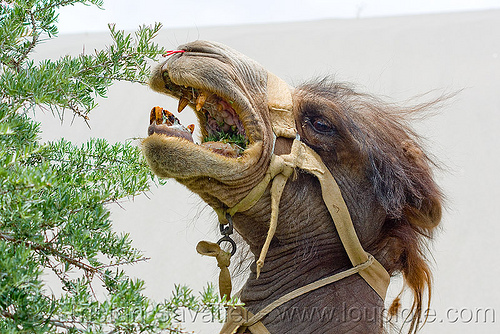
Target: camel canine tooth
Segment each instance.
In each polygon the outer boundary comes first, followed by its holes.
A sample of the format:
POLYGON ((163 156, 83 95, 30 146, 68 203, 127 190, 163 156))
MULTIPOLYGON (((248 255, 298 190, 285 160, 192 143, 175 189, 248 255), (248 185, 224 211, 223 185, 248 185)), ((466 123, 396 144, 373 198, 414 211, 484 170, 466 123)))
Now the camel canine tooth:
POLYGON ((196 100, 196 111, 200 111, 205 103, 207 99, 207 95, 203 92, 202 93, 201 91, 196 100))
POLYGON ((155 122, 156 118, 156 114, 155 111, 156 107, 153 107, 150 113, 150 125, 154 123, 152 122, 155 122))
POLYGON ((188 105, 189 101, 187 98, 183 97, 181 98, 180 98, 178 106, 178 111, 179 113, 183 111, 187 105, 188 105))
POLYGON ((170 126, 177 124, 180 124, 178 120, 172 113, 165 109, 162 110, 163 114, 163 123, 164 123, 170 126))

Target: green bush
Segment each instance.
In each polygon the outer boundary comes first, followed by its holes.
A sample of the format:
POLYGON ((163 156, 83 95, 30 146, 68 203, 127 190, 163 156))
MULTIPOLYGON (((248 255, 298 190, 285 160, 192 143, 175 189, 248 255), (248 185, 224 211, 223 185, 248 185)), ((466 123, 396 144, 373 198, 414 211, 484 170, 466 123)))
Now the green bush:
POLYGON ((139 195, 148 190, 152 183, 158 182, 148 169, 137 147, 128 142, 111 145, 104 139, 93 139, 78 147, 64 139, 53 142, 41 143, 39 125, 30 116, 35 108, 43 108, 60 117, 69 112, 87 122, 89 112, 96 107, 96 97, 104 97, 115 80, 144 83, 149 75, 147 61, 156 59, 166 51, 152 42, 162 25, 143 26, 134 34, 127 34, 109 26, 113 44, 90 55, 65 56, 57 60, 46 60, 36 63, 30 59, 30 54, 40 42, 57 37, 57 7, 78 4, 103 6, 101 0, 20 0, 0 1, 0 333, 53 333, 57 332, 80 333, 111 333, 178 332, 176 313, 181 306, 196 311, 207 309, 216 313, 219 300, 210 285, 198 298, 186 287, 176 287, 171 298, 162 302, 153 302, 142 294, 143 281, 130 279, 122 270, 123 265, 143 260, 141 253, 132 247, 130 237, 113 231, 107 204, 139 195), (43 281, 42 274, 51 270, 62 283, 62 293, 58 296, 53 295, 43 281), (105 300, 97 300, 92 285, 103 284, 107 294, 105 300))

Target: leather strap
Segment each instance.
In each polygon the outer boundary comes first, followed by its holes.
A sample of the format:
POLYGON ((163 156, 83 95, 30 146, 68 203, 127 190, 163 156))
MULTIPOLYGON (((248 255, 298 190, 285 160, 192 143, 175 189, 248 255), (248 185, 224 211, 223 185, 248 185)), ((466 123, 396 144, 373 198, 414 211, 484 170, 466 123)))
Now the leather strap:
POLYGON ((366 262, 352 268, 301 287, 279 298, 254 315, 250 312, 241 306, 229 307, 226 322, 220 333, 223 334, 249 332, 255 334, 265 334, 269 333, 266 327, 262 324, 261 320, 276 308, 291 300, 327 285, 331 284, 342 279, 359 272, 371 266, 374 260, 373 256, 369 255, 366 262))
POLYGON ((237 306, 233 307, 231 305, 228 309, 226 322, 224 324, 219 334, 247 333, 249 332, 253 334, 271 334, 267 329, 260 321, 250 325, 246 326, 245 323, 254 316, 250 311, 241 306, 237 306))
MULTIPOLYGON (((346 204, 343 198, 339 187, 336 181, 317 153, 302 142, 295 141, 293 145, 300 145, 300 151, 298 154, 297 167, 310 173, 316 176, 320 183, 324 202, 332 218, 341 241, 353 266, 357 266, 367 261, 369 254, 365 252, 357 236, 346 204)), ((390 279, 389 275, 383 266, 374 258, 373 264, 358 272, 365 280, 377 293, 384 301, 390 279)))
MULTIPOLYGON (((349 212, 336 181, 318 154, 304 143, 296 139, 293 144, 291 153, 287 156, 281 156, 284 160, 293 165, 316 176, 320 183, 324 202, 328 209, 344 247, 354 267, 366 262, 368 258, 356 234, 349 212)), ((268 72, 268 81, 267 86, 268 104, 273 130, 277 136, 283 136, 289 138, 296 138, 296 126, 293 111, 293 102, 290 86, 274 74, 268 72)), ((382 265, 376 259, 372 265, 361 271, 360 274, 382 299, 385 299, 387 288, 389 284, 390 276, 382 265)))

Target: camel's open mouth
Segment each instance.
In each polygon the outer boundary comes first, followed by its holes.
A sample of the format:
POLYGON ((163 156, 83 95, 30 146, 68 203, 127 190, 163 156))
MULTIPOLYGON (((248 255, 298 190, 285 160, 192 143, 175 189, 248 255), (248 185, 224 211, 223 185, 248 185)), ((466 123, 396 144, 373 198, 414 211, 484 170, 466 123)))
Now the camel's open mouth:
MULTIPOLYGON (((179 98, 178 112, 182 112, 187 105, 191 106, 195 111, 200 124, 202 138, 199 145, 211 151, 227 157, 236 158, 240 157, 250 142, 242 122, 233 106, 234 102, 228 99, 225 99, 216 94, 205 89, 198 89, 187 86, 180 86, 173 83, 168 76, 168 72, 164 72, 162 76, 165 83, 165 87, 171 95, 179 98)), ((157 134, 172 137, 183 138, 193 143, 195 142, 192 136, 195 125, 183 126, 178 119, 170 112, 159 107, 155 107, 151 110, 150 119, 150 125, 148 129, 148 135, 157 134)))

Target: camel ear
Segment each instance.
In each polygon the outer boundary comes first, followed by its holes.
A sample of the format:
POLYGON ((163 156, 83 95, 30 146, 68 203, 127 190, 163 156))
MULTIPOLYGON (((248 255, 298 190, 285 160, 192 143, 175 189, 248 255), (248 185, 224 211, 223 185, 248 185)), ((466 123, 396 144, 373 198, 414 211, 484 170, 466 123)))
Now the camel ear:
POLYGON ((437 226, 441 220, 442 210, 441 192, 433 179, 431 170, 426 156, 420 148, 411 140, 407 140, 402 143, 403 153, 413 167, 409 176, 412 180, 414 187, 413 191, 408 194, 409 197, 403 211, 405 216, 412 225, 417 226, 426 230, 430 230, 437 226))

